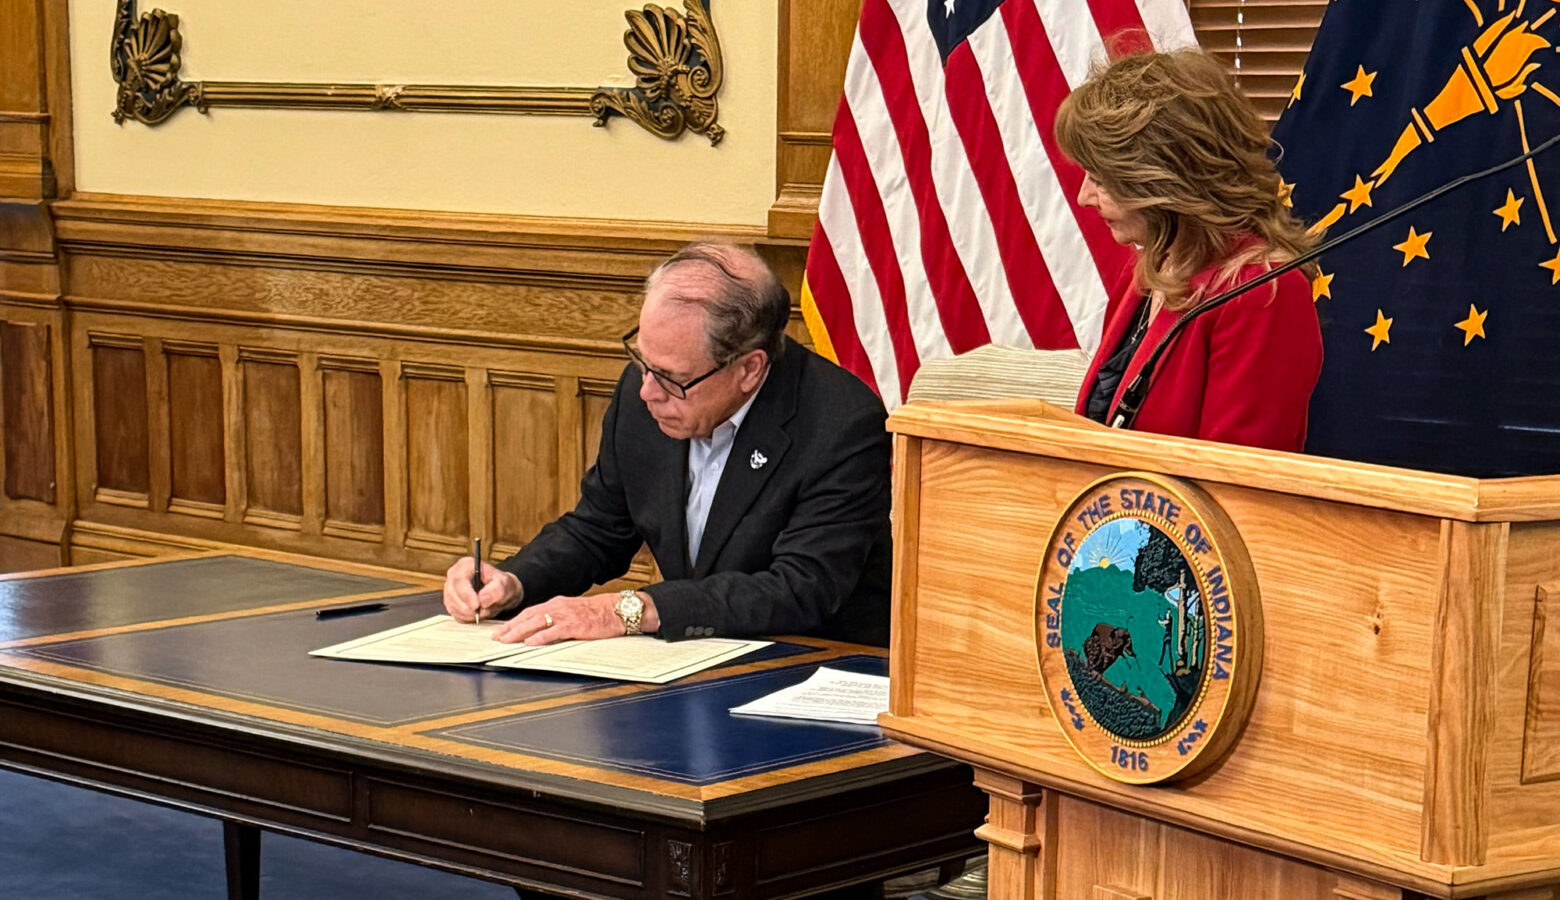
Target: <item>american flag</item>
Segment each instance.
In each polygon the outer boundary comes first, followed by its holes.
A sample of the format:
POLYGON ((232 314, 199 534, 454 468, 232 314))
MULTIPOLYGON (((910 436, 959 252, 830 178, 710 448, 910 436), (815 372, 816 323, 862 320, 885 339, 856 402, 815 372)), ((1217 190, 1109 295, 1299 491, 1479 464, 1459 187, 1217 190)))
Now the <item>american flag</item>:
POLYGON ((1092 64, 1105 60, 1107 41, 1119 33, 1146 35, 1159 48, 1195 46, 1196 38, 1182 0, 864 0, 833 132, 833 154, 826 177, 803 283, 802 308, 816 347, 875 387, 890 408, 899 405, 920 363, 992 343, 1048 349, 1097 348, 1108 302, 1130 267, 1130 251, 1116 244, 1099 216, 1075 204, 1084 173, 1063 157, 1051 134, 1055 112, 1068 91, 1086 79, 1092 64))

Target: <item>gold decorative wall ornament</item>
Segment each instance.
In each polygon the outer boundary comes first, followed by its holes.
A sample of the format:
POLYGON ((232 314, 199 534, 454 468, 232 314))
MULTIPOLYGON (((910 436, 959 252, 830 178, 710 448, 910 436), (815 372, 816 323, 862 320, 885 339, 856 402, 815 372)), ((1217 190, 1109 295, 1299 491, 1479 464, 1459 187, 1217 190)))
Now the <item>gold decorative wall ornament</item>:
POLYGON ((110 62, 112 74, 119 86, 114 117, 117 123, 130 116, 146 124, 158 124, 183 105, 190 104, 204 111, 201 84, 179 81, 181 36, 178 32, 179 16, 156 9, 135 19, 135 0, 119 0, 110 62))
POLYGON ((687 129, 707 136, 713 145, 720 142, 725 130, 715 122, 718 111, 715 96, 724 81, 720 46, 703 0, 684 0, 685 16, 667 8, 647 3, 641 11, 627 11, 629 28, 624 35, 624 43, 629 52, 629 70, 638 77, 635 89, 601 89, 591 97, 591 110, 602 126, 613 111, 625 116, 663 138, 674 139, 687 129))
POLYGON ((369 111, 448 112, 592 116, 600 126, 614 113, 624 115, 658 135, 672 140, 688 129, 707 136, 715 145, 725 133, 717 123, 716 95, 723 80, 720 47, 704 0, 685 0, 686 15, 652 5, 625 13, 630 26, 623 37, 637 86, 630 89, 584 87, 204 81, 190 82, 179 80, 181 38, 179 16, 159 9, 137 16, 137 0, 118 0, 111 56, 111 71, 119 86, 114 116, 116 123, 131 118, 148 125, 158 125, 184 105, 205 112, 211 107, 337 109, 369 111))

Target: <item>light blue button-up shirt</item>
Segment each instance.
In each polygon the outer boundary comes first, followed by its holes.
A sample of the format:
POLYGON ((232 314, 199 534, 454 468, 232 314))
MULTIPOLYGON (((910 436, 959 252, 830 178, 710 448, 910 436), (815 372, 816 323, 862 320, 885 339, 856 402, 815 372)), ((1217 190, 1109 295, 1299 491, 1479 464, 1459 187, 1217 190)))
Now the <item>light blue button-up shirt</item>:
POLYGON ((693 564, 697 559, 711 504, 733 446, 735 437, 748 412, 762 387, 763 383, 731 417, 713 430, 710 438, 690 438, 688 457, 688 480, 689 488, 686 510, 689 562, 693 564))

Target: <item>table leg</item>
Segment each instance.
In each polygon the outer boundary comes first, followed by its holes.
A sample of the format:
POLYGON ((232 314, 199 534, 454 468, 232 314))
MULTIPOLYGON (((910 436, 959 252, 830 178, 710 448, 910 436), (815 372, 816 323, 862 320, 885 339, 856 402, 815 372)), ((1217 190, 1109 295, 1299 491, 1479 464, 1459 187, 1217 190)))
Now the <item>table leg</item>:
POLYGON ((259 900, 260 888, 260 865, 261 831, 255 826, 224 820, 223 825, 228 900, 259 900))

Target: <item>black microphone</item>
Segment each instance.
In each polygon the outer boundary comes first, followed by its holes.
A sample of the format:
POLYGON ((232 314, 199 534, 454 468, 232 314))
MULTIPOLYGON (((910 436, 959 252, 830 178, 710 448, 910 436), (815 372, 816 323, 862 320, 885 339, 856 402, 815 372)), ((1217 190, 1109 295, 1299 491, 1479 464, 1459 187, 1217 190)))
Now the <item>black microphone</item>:
POLYGON ((1285 263, 1196 305, 1187 310, 1158 343, 1141 369, 1123 391, 1110 425, 1111 428, 1131 429, 1140 411, 1159 363, 1173 341, 1195 318, 1220 306, 1243 294, 1307 263, 1345 243, 1349 242, 1447 193, 1525 162, 1560 143, 1559 133, 1523 154, 1484 170, 1459 177, 1440 186, 1285 263))

